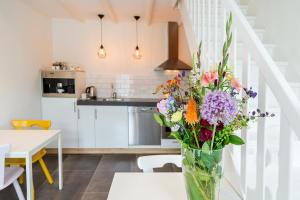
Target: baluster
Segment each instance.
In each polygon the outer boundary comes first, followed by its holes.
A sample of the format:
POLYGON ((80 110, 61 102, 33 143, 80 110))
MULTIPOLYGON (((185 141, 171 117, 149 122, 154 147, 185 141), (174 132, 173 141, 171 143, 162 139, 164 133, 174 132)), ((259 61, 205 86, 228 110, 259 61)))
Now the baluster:
POLYGON ((197 23, 198 19, 197 12, 197 7, 196 3, 197 5, 197 0, 193 0, 193 6, 192 10, 193 14, 193 28, 196 38, 196 42, 197 40, 197 23))
POLYGON ((288 119, 287 119, 285 115, 281 110, 280 116, 281 114, 280 121, 280 128, 279 157, 279 178, 278 183, 277 200, 291 200, 291 167, 292 157, 291 159, 292 153, 292 131, 289 125, 288 119))
POLYGON ((198 21, 198 26, 197 24, 198 29, 197 48, 200 43, 202 37, 201 22, 201 15, 202 17, 201 8, 201 1, 197 1, 197 5, 198 21))
POLYGON ((192 7, 191 6, 192 0, 188 0, 187 6, 188 8, 187 9, 191 17, 192 17, 192 12, 191 14, 192 7))
POLYGON ((208 34, 207 32, 207 65, 208 69, 210 69, 211 59, 211 0, 208 0, 207 3, 207 12, 208 10, 207 19, 208 17, 207 22, 207 28, 208 26, 207 30, 208 34))
POLYGON ((201 28, 202 34, 202 58, 205 58, 203 59, 202 59, 204 63, 203 62, 203 66, 205 66, 206 50, 205 33, 205 0, 202 0, 202 14, 201 12, 202 20, 201 28))
POLYGON ((218 52, 217 54, 218 50, 218 0, 215 0, 215 19, 214 26, 215 24, 214 29, 215 29, 214 36, 214 65, 217 65, 218 59, 218 52))
MULTIPOLYGON (((240 168, 241 174, 241 180, 242 188, 244 196, 244 200, 247 195, 247 128, 243 128, 241 132, 241 136, 245 143, 246 144, 241 147, 241 170, 240 168)), ((251 55, 248 53, 250 52, 245 52, 244 55, 243 62, 242 67, 243 65, 242 72, 242 83, 243 87, 248 88, 249 88, 249 81, 251 62, 251 55)), ((246 114, 248 113, 248 104, 243 107, 243 113, 246 114)))
MULTIPOLYGON (((256 190, 257 200, 264 200, 265 196, 265 156, 266 152, 265 137, 265 120, 264 118, 260 118, 259 120, 258 118, 257 129, 257 151, 256 156, 257 160, 256 167, 256 190)), ((258 94, 259 92, 258 99, 258 108, 263 112, 265 112, 266 108, 266 93, 267 91, 266 84, 263 77, 261 71, 259 74, 259 83, 258 94)))
POLYGON ((196 43, 198 43, 200 35, 199 34, 199 28, 198 24, 200 20, 199 21, 200 16, 199 18, 199 12, 198 14, 199 9, 198 4, 199 2, 197 0, 193 2, 195 3, 194 4, 195 20, 195 29, 196 43))
POLYGON ((226 39, 226 29, 225 26, 226 28, 227 15, 227 11, 224 5, 223 6, 223 31, 222 38, 224 43, 226 39))

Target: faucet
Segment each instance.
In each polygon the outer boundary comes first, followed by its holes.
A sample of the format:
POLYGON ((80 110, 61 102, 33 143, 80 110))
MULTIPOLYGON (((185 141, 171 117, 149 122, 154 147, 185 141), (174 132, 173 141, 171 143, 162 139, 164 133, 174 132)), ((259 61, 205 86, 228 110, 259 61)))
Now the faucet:
POLYGON ((113 82, 111 85, 112 93, 112 98, 115 99, 117 98, 117 93, 115 89, 113 82))

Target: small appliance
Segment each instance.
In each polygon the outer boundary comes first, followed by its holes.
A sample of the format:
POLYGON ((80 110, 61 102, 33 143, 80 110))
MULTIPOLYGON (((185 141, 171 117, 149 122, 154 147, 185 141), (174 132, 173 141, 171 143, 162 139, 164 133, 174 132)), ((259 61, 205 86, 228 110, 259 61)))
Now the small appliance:
POLYGON ((85 93, 86 93, 88 98, 92 99, 96 99, 97 97, 96 93, 96 89, 95 86, 90 86, 86 88, 85 93))
POLYGON ((83 91, 84 93, 85 85, 85 73, 82 71, 60 71, 44 70, 41 72, 42 78, 42 96, 45 97, 60 97, 64 98, 68 97, 73 98, 78 98, 83 91))

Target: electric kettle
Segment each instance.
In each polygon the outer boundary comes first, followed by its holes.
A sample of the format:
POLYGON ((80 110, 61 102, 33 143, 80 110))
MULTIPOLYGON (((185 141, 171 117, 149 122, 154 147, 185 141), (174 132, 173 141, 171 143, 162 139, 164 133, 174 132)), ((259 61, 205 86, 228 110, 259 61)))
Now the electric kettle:
POLYGON ((90 86, 86 88, 85 92, 87 93, 87 97, 91 99, 97 99, 96 90, 97 89, 93 86, 90 86))

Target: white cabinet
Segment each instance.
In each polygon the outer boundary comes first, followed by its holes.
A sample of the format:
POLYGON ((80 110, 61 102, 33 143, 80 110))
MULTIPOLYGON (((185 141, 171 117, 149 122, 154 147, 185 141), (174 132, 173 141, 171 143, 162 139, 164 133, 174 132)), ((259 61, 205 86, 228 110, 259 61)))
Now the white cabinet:
POLYGON ((96 107, 94 106, 78 106, 78 123, 77 121, 78 126, 79 146, 79 148, 95 148, 95 127, 96 107))
MULTIPOLYGON (((42 98, 42 118, 45 120, 51 120, 52 124, 51 129, 59 129, 61 130, 62 138, 62 144, 63 148, 77 148, 78 146, 77 123, 77 118, 76 101, 78 101, 74 98, 54 98, 49 97, 45 98, 42 98)), ((49 147, 56 147, 56 142, 54 143, 49 145, 49 147)))
POLYGON ((97 106, 96 119, 95 123, 96 145, 97 148, 128 148, 128 111, 126 106, 97 106))

